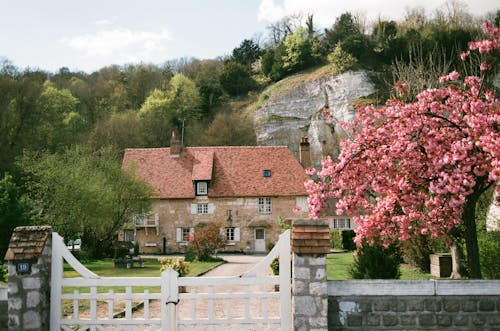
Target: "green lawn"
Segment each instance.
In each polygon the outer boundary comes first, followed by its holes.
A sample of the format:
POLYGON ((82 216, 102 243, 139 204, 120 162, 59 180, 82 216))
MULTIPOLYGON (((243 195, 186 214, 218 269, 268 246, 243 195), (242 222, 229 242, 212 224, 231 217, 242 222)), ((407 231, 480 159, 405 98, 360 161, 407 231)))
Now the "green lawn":
MULTIPOLYGON (((329 254, 327 257, 327 280, 344 280, 351 279, 349 272, 350 265, 353 263, 353 254, 351 251, 346 253, 341 253, 329 254)), ((408 265, 401 265, 401 279, 407 280, 429 279, 433 278, 430 274, 422 273, 417 269, 408 265)))
MULTIPOLYGON (((143 268, 136 267, 128 269, 119 268, 115 268, 112 259, 105 259, 84 263, 85 267, 102 277, 160 277, 160 264, 157 259, 145 259, 143 268)), ((189 272, 187 276, 197 276, 221 264, 223 262, 191 262, 189 272)), ((64 277, 78 277, 78 273, 71 268, 68 264, 64 264, 64 277)))
MULTIPOLYGON (((160 264, 157 259, 145 259, 143 268, 136 267, 128 269, 120 268, 115 268, 112 259, 105 259, 84 263, 84 266, 98 275, 104 277, 161 277, 160 264)), ((186 276, 198 276, 206 272, 223 263, 224 262, 191 262, 189 272, 186 276)), ((64 264, 64 277, 79 277, 79 274, 75 271, 68 264, 64 264)), ((102 293, 107 292, 111 289, 117 292, 121 292, 125 290, 121 287, 107 287, 103 286, 98 288, 98 292, 102 293)), ((144 289, 149 289, 152 291, 158 292, 160 288, 148 287, 142 287, 138 286, 133 288, 134 292, 139 293, 144 291, 144 289)), ((66 287, 62 290, 66 293, 70 293, 74 291, 75 287, 66 287)), ((89 292, 89 288, 82 287, 77 289, 82 293, 86 293, 89 292)))

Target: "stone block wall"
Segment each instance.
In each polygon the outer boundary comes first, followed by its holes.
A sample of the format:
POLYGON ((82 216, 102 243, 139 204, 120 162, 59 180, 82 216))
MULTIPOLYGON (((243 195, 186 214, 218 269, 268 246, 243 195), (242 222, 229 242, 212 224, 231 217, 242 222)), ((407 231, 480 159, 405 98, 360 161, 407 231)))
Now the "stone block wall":
POLYGON ((7 330, 8 316, 8 298, 7 300, 8 294, 8 288, 5 286, 0 286, 0 330, 7 330))
POLYGON ((47 226, 35 226, 31 227, 18 227, 14 229, 5 258, 8 262, 8 331, 27 331, 31 330, 42 331, 48 331, 50 322, 50 286, 52 243, 51 237, 52 233, 52 228, 47 226), (30 266, 29 270, 21 272, 17 271, 17 264, 29 262, 30 266))
POLYGON ((441 281, 413 281, 409 282, 393 281, 367 281, 369 284, 363 284, 364 281, 349 281, 348 285, 337 282, 329 282, 328 315, 329 330, 334 331, 355 330, 359 331, 396 330, 423 330, 464 331, 469 330, 500 331, 500 281, 441 281), (389 293, 392 286, 394 296, 389 293), (339 285, 336 290, 335 284, 339 285))
MULTIPOLYGON (((281 229, 277 221, 279 219, 288 219, 297 217, 292 208, 298 205, 298 197, 291 196, 277 197, 271 197, 272 207, 272 214, 259 214, 258 197, 226 198, 214 198, 203 196, 192 199, 169 199, 152 201, 152 212, 159 214, 159 226, 158 231, 153 227, 146 229, 140 226, 136 230, 136 240, 139 244, 140 253, 161 253, 164 237, 166 241, 166 253, 184 252, 186 246, 186 242, 180 243, 176 241, 176 227, 194 227, 201 223, 215 223, 223 228, 227 226, 228 210, 232 212, 232 226, 240 228, 240 240, 227 245, 222 251, 245 251, 249 249, 252 253, 255 249, 255 236, 254 232, 255 228, 265 228, 265 248, 276 243, 281 229), (192 214, 191 209, 191 204, 206 203, 214 205, 209 214, 192 214)), ((304 211, 302 216, 306 216, 308 212, 304 211)))

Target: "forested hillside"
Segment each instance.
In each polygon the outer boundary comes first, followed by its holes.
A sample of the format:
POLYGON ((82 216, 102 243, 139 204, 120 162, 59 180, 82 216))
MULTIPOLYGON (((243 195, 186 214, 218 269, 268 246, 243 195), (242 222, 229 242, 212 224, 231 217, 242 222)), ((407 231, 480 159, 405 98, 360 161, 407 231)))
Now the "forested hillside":
POLYGON ((63 67, 58 72, 48 72, 34 68, 20 70, 5 58, 0 64, 0 223, 2 230, 0 253, 2 257, 11 228, 19 224, 40 222, 53 224, 60 232, 69 237, 82 235, 101 243, 138 209, 147 207, 128 204, 130 197, 146 197, 150 189, 130 178, 121 178, 119 174, 121 157, 124 147, 168 147, 171 131, 177 131, 186 145, 256 145, 253 112, 262 101, 261 92, 287 77, 306 70, 313 71, 323 67, 333 75, 352 69, 363 69, 372 73, 371 78, 376 90, 365 102, 383 103, 391 94, 394 84, 405 84, 409 100, 423 87, 431 87, 437 77, 452 70, 465 70, 457 54, 466 49, 468 42, 481 36, 480 23, 486 17, 500 24, 500 11, 487 14, 483 17, 472 17, 451 1, 450 6, 431 14, 418 9, 408 10, 404 20, 396 22, 381 20, 369 25, 362 16, 345 13, 333 21, 330 28, 320 29, 315 25, 314 17, 288 17, 268 27, 265 37, 259 40, 246 39, 234 48, 230 56, 205 60, 186 58, 168 61, 160 65, 146 64, 112 65, 91 73, 73 72, 63 67), (108 184, 105 190, 99 187, 100 183, 108 184))

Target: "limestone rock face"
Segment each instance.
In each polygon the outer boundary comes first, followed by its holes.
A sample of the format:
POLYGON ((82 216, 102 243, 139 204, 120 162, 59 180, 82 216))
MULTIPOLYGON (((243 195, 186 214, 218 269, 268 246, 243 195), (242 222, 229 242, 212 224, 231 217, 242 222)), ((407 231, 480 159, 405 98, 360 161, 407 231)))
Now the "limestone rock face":
POLYGON ((338 75, 328 75, 313 79, 306 79, 292 88, 287 89, 285 84, 282 89, 287 92, 270 92, 266 99, 255 113, 254 117, 258 144, 267 146, 274 145, 286 145, 298 159, 298 145, 301 136, 308 136, 310 144, 312 164, 318 166, 324 155, 337 155, 339 150, 338 142, 341 129, 336 123, 351 120, 355 117, 355 109, 352 105, 352 101, 375 92, 374 88, 365 71, 351 71, 338 75), (335 120, 333 124, 326 122, 321 115, 321 111, 325 106, 329 108, 335 120))

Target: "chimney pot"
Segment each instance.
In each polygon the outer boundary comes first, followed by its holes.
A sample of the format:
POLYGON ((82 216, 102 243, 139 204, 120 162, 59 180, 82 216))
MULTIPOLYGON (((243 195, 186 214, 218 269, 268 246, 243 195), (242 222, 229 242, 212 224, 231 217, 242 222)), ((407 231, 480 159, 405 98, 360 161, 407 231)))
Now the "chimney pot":
POLYGON ((307 136, 302 136, 301 139, 299 146, 299 161, 301 164, 303 168, 307 168, 311 167, 310 146, 307 136))
POLYGON ((172 133, 170 143, 170 157, 174 158, 178 158, 180 154, 181 150, 181 146, 180 142, 177 137, 175 131, 172 131, 172 133))

